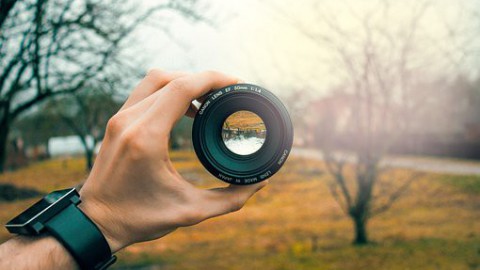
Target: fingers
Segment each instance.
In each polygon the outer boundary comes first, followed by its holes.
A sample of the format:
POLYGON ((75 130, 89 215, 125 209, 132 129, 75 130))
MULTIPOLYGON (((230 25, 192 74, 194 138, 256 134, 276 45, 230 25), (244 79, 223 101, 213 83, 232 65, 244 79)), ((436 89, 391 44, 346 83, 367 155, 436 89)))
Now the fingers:
MULTIPOLYGON (((186 113, 185 114, 187 117, 194 118, 197 112, 198 112, 199 106, 198 108, 195 104, 191 103, 186 113)), ((200 105, 201 106, 208 97, 210 93, 206 93, 200 97, 196 98, 196 100, 200 105)), ((235 83, 242 83, 245 81, 241 80, 239 80, 235 83)))
POLYGON ((170 82, 175 79, 188 75, 188 73, 184 72, 167 72, 156 69, 151 69, 147 74, 143 80, 138 84, 132 92, 129 97, 120 110, 120 111, 130 107, 142 100, 148 97, 154 93, 162 88, 170 82))
MULTIPOLYGON (((221 88, 230 85, 234 84, 239 80, 236 78, 219 72, 211 71, 207 71, 174 79, 164 87, 159 96, 149 111, 148 121, 159 127, 172 127, 177 120, 186 113, 191 104, 192 101, 206 94, 213 89, 221 88)), ((195 110, 193 107, 190 115, 192 115, 195 110)))
POLYGON ((241 186, 235 185, 231 185, 225 188, 220 188, 205 190, 206 194, 205 211, 206 218, 209 218, 221 215, 240 210, 248 200, 251 197, 257 192, 263 188, 268 184, 268 181, 264 181, 259 183, 251 185, 241 186))
POLYGON ((179 93, 174 92, 179 92, 184 94, 189 99, 188 101, 190 102, 195 99, 199 98, 206 94, 211 90, 221 88, 235 83, 239 80, 235 77, 231 76, 215 71, 205 71, 186 77, 177 79, 173 81, 166 86, 166 90, 167 89, 171 90, 176 97, 179 93))

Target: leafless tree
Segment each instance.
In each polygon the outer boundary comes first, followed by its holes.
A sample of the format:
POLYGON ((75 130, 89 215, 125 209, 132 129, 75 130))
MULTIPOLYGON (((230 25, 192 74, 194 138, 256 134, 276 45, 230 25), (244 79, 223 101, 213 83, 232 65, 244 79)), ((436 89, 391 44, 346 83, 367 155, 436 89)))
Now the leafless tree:
POLYGON ((18 116, 37 104, 55 96, 74 93, 81 90, 89 82, 107 76, 108 67, 117 60, 125 46, 124 42, 137 26, 154 12, 161 10, 171 10, 189 17, 198 18, 193 10, 196 1, 186 0, 165 0, 148 10, 141 10, 135 1, 121 0, 83 0, 79 1, 67 0, 0 0, 0 172, 4 171, 7 138, 13 122, 18 116))
MULTIPOLYGON (((418 106, 418 85, 416 79, 422 71, 412 67, 411 62, 414 57, 418 57, 416 45, 419 28, 419 22, 428 7, 425 1, 414 7, 409 18, 402 27, 400 33, 394 33, 383 25, 371 21, 378 15, 383 23, 388 24, 390 12, 389 1, 383 1, 373 10, 362 15, 351 14, 358 19, 358 34, 348 33, 337 23, 324 16, 323 20, 337 38, 313 38, 324 45, 330 43, 331 49, 338 57, 340 66, 345 72, 346 83, 343 87, 348 106, 344 127, 335 126, 329 130, 330 134, 318 138, 319 144, 324 156, 327 168, 334 180, 329 185, 331 193, 338 202, 346 214, 350 216, 353 222, 355 231, 354 244, 368 244, 367 224, 370 218, 389 209, 418 175, 410 176, 399 185, 394 185, 389 189, 375 194, 375 190, 386 171, 381 166, 382 159, 388 151, 390 146, 409 133, 414 113, 418 106), (332 136, 343 140, 352 151, 353 161, 334 153, 335 144, 331 141, 332 136), (348 161, 352 161, 353 173, 350 177, 346 168, 348 161)), ((342 121, 334 118, 332 122, 342 121)), ((389 181, 398 181, 396 178, 389 181)))
POLYGON ((79 139, 83 146, 85 155, 86 169, 88 171, 92 169, 94 160, 95 150, 101 140, 103 140, 106 125, 111 116, 116 113, 122 104, 122 100, 115 99, 115 95, 100 88, 93 86, 89 86, 96 88, 84 90, 73 95, 63 96, 53 99, 44 106, 45 111, 54 115, 53 118, 64 122, 73 132, 79 139))
POLYGON ((391 6, 393 1, 376 1, 375 7, 357 10, 344 1, 343 9, 351 19, 348 24, 342 23, 341 19, 325 5, 315 2, 313 9, 317 17, 314 24, 306 24, 298 18, 293 17, 279 7, 272 5, 278 12, 287 16, 293 25, 308 39, 331 56, 331 60, 318 65, 330 65, 335 72, 332 76, 339 76, 342 82, 332 94, 322 103, 317 103, 316 124, 316 144, 323 154, 327 170, 332 177, 328 185, 333 196, 346 214, 352 219, 355 234, 353 244, 368 244, 367 224, 370 218, 387 210, 405 193, 409 186, 420 175, 416 173, 395 180, 391 169, 382 164, 383 159, 393 145, 410 132, 416 111, 421 107, 422 102, 431 97, 432 93, 421 89, 428 89, 429 73, 423 69, 423 64, 428 63, 430 50, 423 48, 421 21, 429 7, 428 1, 418 1, 402 9, 408 9, 408 18, 403 18, 401 23, 392 21, 395 11, 391 6))

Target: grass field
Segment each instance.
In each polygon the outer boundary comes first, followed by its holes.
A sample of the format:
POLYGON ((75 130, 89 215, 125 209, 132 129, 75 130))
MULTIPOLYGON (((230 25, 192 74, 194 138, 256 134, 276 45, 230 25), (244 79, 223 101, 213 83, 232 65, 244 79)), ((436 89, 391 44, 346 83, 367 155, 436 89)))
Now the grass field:
MULTIPOLYGON (((242 210, 228 216, 212 219, 193 227, 181 229, 159 240, 132 246, 119 253, 118 268, 151 266, 151 269, 318 269, 480 269, 480 177, 425 174, 415 182, 403 197, 387 212, 372 219, 369 225, 369 234, 374 243, 361 247, 351 246, 352 229, 349 219, 345 216, 329 193, 326 184, 329 179, 321 163, 298 158, 291 158, 280 172, 271 179, 269 186, 256 195, 242 210)), ((39 163, 15 172, 0 175, 0 183, 14 183, 20 186, 34 187, 45 192, 74 185, 86 176, 83 161, 78 159, 56 160, 39 163)), ((223 185, 218 181, 209 176, 191 152, 176 152, 171 155, 177 169, 190 181, 202 188, 223 185)), ((3 225, 9 218, 36 200, 26 200, 9 203, 0 203, 0 221, 3 225)), ((408 171, 395 170, 386 178, 396 182, 398 175, 409 175, 408 171)), ((0 242, 10 237, 3 228, 0 232, 0 242)))

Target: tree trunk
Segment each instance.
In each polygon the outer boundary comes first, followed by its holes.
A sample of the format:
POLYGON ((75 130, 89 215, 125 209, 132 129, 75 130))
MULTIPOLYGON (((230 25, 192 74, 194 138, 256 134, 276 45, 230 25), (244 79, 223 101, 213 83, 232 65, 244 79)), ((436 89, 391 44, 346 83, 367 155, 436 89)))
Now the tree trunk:
POLYGON ((94 153, 94 149, 89 149, 87 146, 86 149, 85 153, 86 163, 86 167, 87 171, 91 171, 91 170, 93 167, 93 161, 94 153))
POLYGON ((9 131, 9 124, 7 119, 2 119, 0 123, 0 173, 4 172, 6 168, 7 152, 7 142, 9 131))
POLYGON ((93 162, 94 150, 94 146, 91 150, 88 144, 87 136, 81 135, 80 134, 78 135, 81 141, 85 151, 85 155, 86 167, 87 172, 91 171, 91 170, 93 167, 93 162))
POLYGON ((354 224, 355 234, 355 238, 353 242, 354 245, 364 245, 369 243, 368 238, 366 226, 367 226, 367 221, 365 218, 358 216, 351 216, 352 220, 354 224))

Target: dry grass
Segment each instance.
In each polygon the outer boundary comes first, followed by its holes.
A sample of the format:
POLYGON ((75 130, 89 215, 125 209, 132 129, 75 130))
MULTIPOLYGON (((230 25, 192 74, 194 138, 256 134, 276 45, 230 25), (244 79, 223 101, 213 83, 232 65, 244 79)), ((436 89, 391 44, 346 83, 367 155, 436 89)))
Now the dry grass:
MULTIPOLYGON (((389 211, 371 220, 369 227, 370 236, 374 243, 364 247, 351 247, 352 230, 350 222, 343 214, 325 186, 330 177, 323 172, 322 164, 305 159, 291 158, 280 172, 272 178, 268 187, 259 193, 240 211, 227 216, 213 219, 193 227, 181 229, 159 240, 135 245, 121 252, 118 266, 160 265, 160 269, 462 269, 480 269, 480 208, 479 177, 455 177, 446 175, 426 174, 416 181, 400 201, 389 211)), ((13 173, 1 175, 0 182, 14 182, 20 185, 36 187, 44 191, 72 185, 84 177, 83 162, 78 160, 69 160, 66 164, 62 161, 47 161, 13 173)), ((170 155, 177 169, 190 181, 203 188, 223 185, 205 172, 191 152, 177 152, 170 155)), ((33 201, 29 200, 12 203, 0 203, 0 222, 5 223, 9 218, 33 201)), ((409 171, 397 170, 392 173, 391 179, 400 179, 399 175, 410 175, 409 171)), ((8 238, 5 229, 0 234, 0 240, 8 238)))
POLYGON ((249 111, 239 111, 235 113, 228 117, 224 124, 224 128, 236 129, 247 130, 253 130, 251 129, 260 130, 266 130, 265 125, 261 118, 257 115, 256 114, 249 111))

